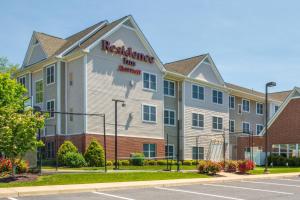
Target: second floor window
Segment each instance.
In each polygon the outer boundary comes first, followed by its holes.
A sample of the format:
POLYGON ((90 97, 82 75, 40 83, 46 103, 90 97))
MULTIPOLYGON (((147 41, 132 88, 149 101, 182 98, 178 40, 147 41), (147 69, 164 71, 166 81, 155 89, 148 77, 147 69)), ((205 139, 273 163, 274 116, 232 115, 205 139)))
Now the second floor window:
POLYGON ((229 96, 229 107, 230 109, 234 109, 235 107, 235 97, 233 96, 229 96))
POLYGON ((164 124, 174 126, 175 124, 175 112, 176 111, 167 109, 165 110, 164 111, 164 124))
POLYGON ((213 117, 213 129, 216 130, 222 130, 223 128, 223 119, 219 117, 213 117))
POLYGON ((55 116, 55 113, 53 113, 51 111, 55 111, 55 101, 53 100, 49 100, 51 101, 47 101, 47 111, 48 111, 52 113, 50 113, 49 112, 49 117, 52 118, 56 117, 55 116))
POLYGON ((256 114, 258 114, 262 115, 263 113, 263 104, 261 103, 257 103, 256 106, 256 114))
POLYGON ((35 100, 36 104, 44 102, 43 101, 43 80, 38 80, 40 81, 35 82, 35 91, 36 89, 35 94, 35 100))
POLYGON ((242 127, 243 133, 251 134, 250 133, 250 123, 246 122, 243 122, 242 127))
POLYGON ((175 95, 175 83, 173 81, 165 80, 164 81, 164 95, 170 96, 174 97, 175 95))
POLYGON ((55 67, 56 66, 52 65, 46 68, 46 74, 47 84, 51 84, 55 82, 55 67))
POLYGON ((204 126, 204 115, 196 113, 192 113, 192 126, 198 128, 203 128, 204 126))
POLYGON ((24 86, 25 88, 26 86, 26 78, 27 77, 23 76, 19 78, 18 82, 24 86))
POLYGON ((250 101, 248 100, 243 99, 242 102, 242 106, 243 112, 250 112, 250 101))
POLYGON ((193 99, 204 100, 204 88, 200 86, 196 85, 192 85, 192 97, 193 99))
POLYGON ((156 122, 156 108, 155 106, 147 105, 143 105, 143 121, 148 122, 156 122))
POLYGON ((229 120, 229 131, 230 133, 234 133, 235 131, 235 121, 233 120, 229 120))
POLYGON ((143 88, 146 89, 152 90, 156 90, 156 75, 144 72, 143 75, 143 88))
POLYGON ((215 90, 213 90, 213 103, 222 104, 223 104, 223 92, 215 90))

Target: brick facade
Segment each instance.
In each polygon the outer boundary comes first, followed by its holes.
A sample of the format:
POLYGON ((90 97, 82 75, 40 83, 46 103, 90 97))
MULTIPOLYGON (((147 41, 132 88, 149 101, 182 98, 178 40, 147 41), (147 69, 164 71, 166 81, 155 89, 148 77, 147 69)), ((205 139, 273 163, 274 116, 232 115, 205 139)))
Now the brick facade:
MULTIPOLYGON (((268 130, 269 139, 268 144, 268 152, 272 151, 272 144, 300 144, 300 99, 296 98, 291 100, 277 118, 273 123, 268 130)), ((244 149, 249 147, 249 141, 248 137, 239 137, 238 140, 238 159, 244 159, 244 149)), ((253 147, 262 147, 264 152, 264 137, 258 136, 253 137, 253 147)))
MULTIPOLYGON (((156 144, 157 157, 165 157, 165 143, 164 139, 139 138, 135 137, 130 137, 118 136, 118 158, 125 158, 129 157, 131 153, 138 152, 143 152, 143 144, 156 144)), ((93 138, 97 139, 100 144, 104 147, 104 139, 103 135, 91 134, 82 134, 78 135, 74 135, 64 136, 60 135, 56 137, 57 143, 57 148, 66 140, 70 140, 78 148, 79 152, 84 153, 88 147, 93 138)), ((107 136, 107 160, 114 160, 115 150, 115 136, 107 136)), ((55 136, 48 136, 43 139, 44 143, 51 142, 55 142, 55 136)))

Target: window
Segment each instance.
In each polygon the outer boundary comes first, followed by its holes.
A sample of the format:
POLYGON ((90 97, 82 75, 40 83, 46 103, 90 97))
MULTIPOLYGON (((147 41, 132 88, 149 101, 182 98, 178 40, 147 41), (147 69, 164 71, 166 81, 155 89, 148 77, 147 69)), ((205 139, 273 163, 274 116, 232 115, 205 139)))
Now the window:
POLYGON ((23 76, 19 78, 18 82, 25 87, 26 87, 26 78, 27 77, 23 76))
POLYGON ((175 95, 175 82, 167 80, 164 80, 164 95, 170 96, 174 97, 175 95))
POLYGON ((256 124, 256 133, 257 135, 260 134, 264 127, 264 126, 260 124, 256 124))
POLYGON ((261 103, 256 103, 256 114, 262 115, 263 113, 263 104, 261 103))
POLYGON ((156 108, 155 106, 147 105, 143 105, 143 121, 150 122, 156 122, 156 108))
POLYGON ((242 106, 243 112, 250 112, 250 101, 248 100, 243 99, 242 102, 242 106))
POLYGON ((272 147, 272 154, 290 158, 293 157, 298 157, 300 156, 299 152, 299 148, 300 146, 298 143, 298 153, 297 150, 297 144, 273 144, 272 147))
MULTIPOLYGON (((69 120, 72 121, 74 120, 74 118, 73 114, 69 114, 69 120)), ((73 108, 70 108, 70 113, 73 113, 73 108)))
POLYGON ((289 149, 288 154, 289 158, 295 157, 299 156, 297 154, 297 151, 296 144, 289 144, 289 149))
POLYGON ((36 104, 44 102, 43 101, 43 80, 38 80, 40 81, 36 81, 35 84, 35 100, 36 104))
POLYGON ((144 72, 143 75, 143 88, 146 89, 152 90, 156 90, 156 75, 144 72))
POLYGON ((55 67, 56 66, 52 65, 48 67, 47 66, 46 70, 47 84, 51 84, 55 82, 55 67))
POLYGON ((200 86, 196 85, 192 85, 192 97, 193 99, 204 100, 204 88, 200 86))
POLYGON ((222 104, 223 104, 223 92, 215 90, 213 90, 213 103, 222 104))
POLYGON ((280 156, 287 157, 287 155, 288 145, 286 144, 280 144, 280 156))
POLYGON ((47 142, 46 145, 46 157, 49 158, 54 158, 55 157, 54 146, 54 142, 47 142))
POLYGON ((69 85, 72 86, 73 84, 73 73, 71 71, 69 74, 69 85))
POLYGON ((192 159, 195 160, 203 160, 204 158, 204 148, 202 147, 192 147, 192 159))
POLYGON ((278 111, 279 107, 280 106, 275 105, 275 113, 278 111))
POLYGON ((198 128, 203 128, 204 126, 204 115, 196 113, 192 113, 192 126, 198 128))
POLYGON ((219 117, 213 117, 213 129, 216 130, 222 130, 223 128, 223 119, 219 117))
POLYGON ((143 144, 143 152, 146 158, 155 158, 156 156, 156 144, 143 144))
POLYGON ((241 114, 242 112, 242 105, 240 104, 238 104, 238 114, 241 114))
MULTIPOLYGON (((47 101, 47 111, 52 112, 50 111, 55 111, 55 101, 53 100, 49 100, 51 101, 47 101)), ((50 113, 49 116, 50 118, 54 118, 55 117, 55 113, 50 113)))
POLYGON ((172 144, 168 144, 170 145, 165 145, 165 154, 166 158, 173 159, 174 159, 174 145, 172 144))
POLYGON ((280 153, 280 145, 278 144, 273 144, 272 147, 272 154, 277 155, 281 154, 280 153))
POLYGON ((233 96, 229 96, 229 108, 231 109, 235 109, 235 97, 233 96))
POLYGON ((229 131, 230 133, 234 133, 235 131, 235 121, 233 120, 229 120, 229 131))
POLYGON ((165 109, 164 112, 164 124, 168 125, 175 126, 175 111, 173 110, 165 109))
POLYGON ((243 121, 242 126, 243 133, 245 133, 249 134, 250 132, 250 123, 246 122, 244 122, 243 121))

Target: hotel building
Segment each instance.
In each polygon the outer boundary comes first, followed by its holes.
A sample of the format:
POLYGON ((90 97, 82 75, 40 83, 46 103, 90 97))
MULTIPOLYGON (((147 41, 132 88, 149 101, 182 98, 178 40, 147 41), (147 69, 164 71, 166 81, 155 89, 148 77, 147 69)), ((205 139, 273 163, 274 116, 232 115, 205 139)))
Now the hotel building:
MULTIPOLYGON (((22 67, 16 74, 18 81, 26 87, 34 107, 38 107, 42 110, 77 113, 102 113, 106 115, 107 148, 108 160, 114 157, 115 109, 113 99, 125 100, 125 106, 118 104, 118 156, 124 158, 129 157, 132 152, 143 152, 147 158, 164 157, 168 148, 170 157, 176 157, 179 142, 179 159, 204 159, 219 160, 223 159, 224 149, 226 158, 237 159, 243 156, 238 153, 244 151, 247 146, 239 144, 252 130, 257 137, 262 133, 264 121, 264 94, 225 82, 209 54, 206 54, 164 64, 160 60, 131 15, 112 22, 103 21, 64 39, 39 32, 33 32, 22 67)), ((46 146, 46 157, 50 158, 55 155, 55 149, 54 139, 56 134, 59 145, 65 140, 71 140, 78 148, 83 153, 93 137, 103 144, 103 122, 101 117, 57 114, 51 114, 47 120, 43 136, 46 146)), ((290 91, 282 94, 270 94, 270 120, 290 91)))

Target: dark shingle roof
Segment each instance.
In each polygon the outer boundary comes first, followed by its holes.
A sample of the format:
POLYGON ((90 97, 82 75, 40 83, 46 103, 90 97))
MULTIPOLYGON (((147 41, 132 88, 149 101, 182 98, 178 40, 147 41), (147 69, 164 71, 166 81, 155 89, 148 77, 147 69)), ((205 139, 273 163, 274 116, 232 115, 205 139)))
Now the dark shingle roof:
POLYGON ((202 61, 203 61, 208 54, 202 54, 204 55, 200 55, 193 57, 185 59, 172 62, 164 64, 165 67, 167 71, 173 72, 185 75, 187 75, 202 61))

